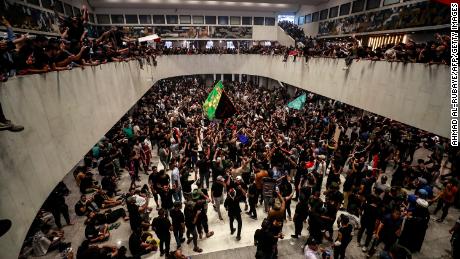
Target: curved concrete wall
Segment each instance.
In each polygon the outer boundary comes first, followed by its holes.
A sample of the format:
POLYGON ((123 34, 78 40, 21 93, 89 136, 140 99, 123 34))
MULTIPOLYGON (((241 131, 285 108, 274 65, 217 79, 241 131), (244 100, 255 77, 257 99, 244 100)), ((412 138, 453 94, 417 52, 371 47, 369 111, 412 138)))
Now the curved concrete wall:
POLYGON ((6 235, 0 238, 0 258, 16 258, 26 233, 38 209, 56 184, 113 125, 157 80, 173 76, 199 74, 244 74, 264 76, 299 87, 444 136, 449 135, 449 66, 427 66, 423 64, 409 64, 361 61, 353 64, 348 71, 341 70, 345 61, 330 59, 311 59, 307 65, 302 62, 282 62, 282 57, 248 55, 159 56, 157 68, 146 65, 141 70, 137 61, 125 63, 112 63, 96 67, 22 77, 8 81, 0 86, 0 99, 7 117, 25 126, 25 130, 20 133, 0 132, 0 218, 11 218, 14 226, 6 235))

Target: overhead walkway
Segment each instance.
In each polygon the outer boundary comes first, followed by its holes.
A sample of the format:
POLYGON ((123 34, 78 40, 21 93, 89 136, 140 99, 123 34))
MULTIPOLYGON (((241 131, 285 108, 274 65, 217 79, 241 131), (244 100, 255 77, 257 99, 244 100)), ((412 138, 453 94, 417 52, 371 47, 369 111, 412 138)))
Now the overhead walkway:
POLYGON ((16 258, 28 229, 37 211, 52 189, 73 167, 84 155, 157 80, 174 76, 200 74, 243 74, 263 76, 305 89, 443 136, 449 136, 450 108, 449 66, 428 66, 424 64, 410 64, 363 61, 355 62, 348 71, 342 70, 345 61, 334 59, 312 59, 306 64, 300 61, 282 62, 282 57, 251 55, 183 55, 159 57, 157 68, 144 63, 143 70, 137 61, 114 63, 82 69, 21 77, 0 85, 0 99, 7 118, 26 127, 22 133, 0 132, 0 217, 13 220, 13 227, 6 235, 0 238, 0 258, 16 258))

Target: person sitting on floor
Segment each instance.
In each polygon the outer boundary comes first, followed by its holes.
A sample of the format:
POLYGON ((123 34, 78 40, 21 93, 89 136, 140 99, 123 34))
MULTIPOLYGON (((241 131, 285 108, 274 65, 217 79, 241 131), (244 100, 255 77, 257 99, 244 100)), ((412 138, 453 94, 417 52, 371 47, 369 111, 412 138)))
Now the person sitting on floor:
POLYGON ((81 195, 81 197, 79 201, 75 204, 75 212, 78 216, 82 216, 87 215, 92 211, 98 212, 100 210, 99 209, 95 203, 93 203, 93 197, 87 199, 86 195, 81 195))
POLYGON ((85 229, 85 237, 92 243, 106 241, 110 237, 109 226, 106 224, 96 227, 96 222, 95 218, 91 218, 93 219, 87 220, 87 225, 85 229))
POLYGON ((99 208, 104 209, 114 207, 122 204, 122 201, 120 200, 115 200, 114 198, 110 198, 105 191, 103 191, 101 187, 98 187, 97 190, 96 194, 94 196, 94 201, 99 208))

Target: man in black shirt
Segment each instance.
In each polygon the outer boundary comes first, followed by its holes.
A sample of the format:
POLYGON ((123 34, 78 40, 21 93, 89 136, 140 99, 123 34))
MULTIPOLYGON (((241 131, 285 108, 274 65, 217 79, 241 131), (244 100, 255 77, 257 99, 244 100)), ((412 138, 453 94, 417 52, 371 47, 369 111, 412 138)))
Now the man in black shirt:
POLYGON ((308 217, 309 212, 308 207, 308 202, 304 200, 300 200, 296 206, 295 213, 293 218, 295 229, 295 234, 290 236, 293 238, 298 238, 299 234, 300 236, 302 231, 304 222, 308 217))
POLYGON ((140 256, 148 253, 154 250, 154 245, 144 242, 143 243, 142 236, 142 232, 140 228, 136 229, 138 230, 133 231, 129 238, 129 248, 132 255, 136 258, 140 258, 140 256))
POLYGON ((160 194, 159 192, 161 199, 161 208, 165 210, 166 214, 167 213, 173 208, 173 195, 175 192, 174 190, 169 188, 169 185, 164 185, 162 188, 160 194))
POLYGON ((218 213, 219 219, 219 220, 223 220, 220 209, 220 206, 223 202, 223 193, 225 182, 224 184, 224 179, 221 175, 216 178, 216 182, 213 182, 211 189, 211 199, 214 204, 214 210, 218 213))
POLYGON ((156 234, 160 241, 160 256, 162 256, 166 254, 169 254, 170 246, 170 236, 171 238, 170 231, 172 226, 171 223, 165 214, 165 210, 161 208, 158 212, 159 216, 153 219, 152 224, 152 230, 154 230, 156 234))
POLYGON ((183 236, 185 228, 185 218, 183 212, 181 211, 182 203, 180 202, 175 202, 174 205, 174 210, 173 208, 170 212, 171 221, 172 219, 173 233, 176 241, 177 247, 178 250, 181 246, 181 243, 185 241, 185 239, 183 236))
POLYGON ((157 172, 157 168, 156 166, 152 166, 152 173, 149 175, 148 180, 149 185, 150 189, 155 201, 157 209, 159 209, 158 195, 161 189, 159 186, 159 173, 157 172))
POLYGON ((81 197, 79 201, 75 204, 75 211, 78 216, 81 216, 89 214, 91 211, 95 211, 98 212, 99 210, 96 205, 92 202, 92 198, 88 199, 87 200, 86 195, 81 195, 81 197))
POLYGON ((209 188, 209 178, 210 172, 209 172, 211 165, 211 164, 208 158, 203 154, 200 155, 200 160, 197 162, 196 166, 198 167, 199 171, 200 184, 199 187, 202 188, 205 181, 206 181, 206 188, 209 188))
POLYGON ((265 219, 262 223, 261 229, 257 229, 255 232, 254 237, 254 244, 257 248, 257 251, 255 257, 259 259, 273 258, 274 251, 274 247, 276 243, 276 239, 272 232, 270 230, 270 226, 271 224, 269 220, 265 219))
POLYGON ((257 220, 257 213, 256 209, 257 201, 257 188, 255 182, 255 177, 253 176, 251 176, 250 180, 251 182, 248 188, 248 201, 250 210, 246 213, 253 219, 257 220))
POLYGON ((61 219, 61 214, 63 215, 66 221, 67 225, 74 225, 70 220, 68 209, 68 207, 66 203, 65 198, 69 193, 67 186, 61 181, 53 190, 48 198, 45 202, 44 207, 52 213, 55 223, 60 230, 62 228, 61 219))
POLYGON ((241 209, 239 205, 239 201, 240 199, 237 195, 236 191, 232 188, 230 190, 224 203, 224 206, 228 212, 230 226, 231 234, 232 236, 236 229, 233 227, 233 223, 236 218, 238 225, 238 229, 236 239, 238 242, 241 238, 242 221, 241 216, 241 209))

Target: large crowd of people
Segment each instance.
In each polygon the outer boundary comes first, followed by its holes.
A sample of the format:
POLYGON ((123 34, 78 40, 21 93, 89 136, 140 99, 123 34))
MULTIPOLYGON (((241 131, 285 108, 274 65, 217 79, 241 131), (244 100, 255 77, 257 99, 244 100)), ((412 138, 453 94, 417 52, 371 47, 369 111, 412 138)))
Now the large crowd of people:
POLYGON ((439 64, 450 65, 450 37, 446 35, 435 34, 433 40, 425 42, 417 42, 410 40, 406 43, 401 42, 397 44, 385 44, 374 49, 364 44, 354 36, 346 38, 332 39, 323 39, 307 37, 301 27, 290 22, 284 21, 279 23, 279 26, 285 30, 295 41, 300 43, 303 56, 305 56, 306 60, 310 57, 345 58, 347 67, 351 64, 353 60, 366 59, 376 61, 384 60, 392 62, 418 63, 439 64))
MULTIPOLYGON (((81 199, 74 205, 77 216, 85 218, 85 239, 76 252, 76 258, 125 258, 128 250, 134 258, 157 250, 170 258, 186 258, 180 248, 190 245, 196 253, 204 252, 199 243, 205 238, 212 238, 214 233, 208 219, 209 213, 216 213, 219 219, 229 223, 229 233, 239 242, 246 220, 259 220, 262 226, 254 234, 254 243, 257 248, 256 258, 277 258, 277 242, 289 234, 293 238, 308 236, 304 251, 305 259, 317 259, 332 253, 335 258, 345 258, 347 247, 354 239, 362 247, 363 257, 377 254, 382 258, 405 258, 421 250, 431 214, 437 215, 441 211, 438 221, 445 221, 450 208, 458 198, 458 187, 460 152, 448 145, 448 140, 385 118, 364 112, 356 108, 309 93, 304 109, 299 110, 289 109, 285 106, 294 97, 289 95, 286 88, 264 89, 247 82, 224 82, 226 92, 239 112, 230 118, 211 121, 204 115, 201 104, 211 90, 198 77, 162 80, 90 150, 74 173, 75 182, 81 192, 81 199), (129 248, 97 244, 111 239, 111 230, 118 228, 122 224, 130 224, 129 248), (431 150, 429 157, 414 161, 414 152, 420 148, 431 150), (130 181, 129 189, 119 189, 119 178, 128 173, 130 181), (295 231, 288 234, 283 226, 288 221, 293 221, 295 231), (160 161, 159 165, 152 164, 152 155, 156 149, 160 161), (447 165, 451 174, 439 174, 447 165), (332 227, 337 221, 338 232, 332 227), (321 250, 323 246, 331 247, 326 251, 321 250)), ((62 234, 61 213, 68 224, 73 224, 69 217, 65 197, 69 190, 61 182, 51 194, 30 230, 28 242, 34 252, 45 253, 53 249, 68 250, 69 244, 61 241, 62 234), (39 238, 50 240, 45 248, 39 238), (53 216, 57 230, 51 230, 53 216)), ((452 231, 458 243, 459 229, 456 225, 452 231)), ((303 94, 298 89, 296 96, 303 94)))

